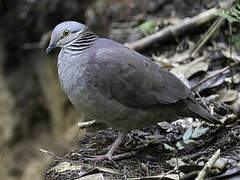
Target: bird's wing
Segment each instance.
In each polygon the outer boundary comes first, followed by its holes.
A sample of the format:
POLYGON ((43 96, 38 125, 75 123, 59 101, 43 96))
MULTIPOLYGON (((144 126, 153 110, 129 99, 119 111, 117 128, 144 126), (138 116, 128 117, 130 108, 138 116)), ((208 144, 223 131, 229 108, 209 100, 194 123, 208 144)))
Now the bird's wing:
POLYGON ((93 59, 95 78, 95 85, 99 92, 103 95, 108 98, 112 98, 123 104, 127 106, 136 107, 142 107, 151 106, 159 104, 168 104, 177 102, 177 101, 185 99, 190 96, 190 92, 188 88, 177 78, 172 74, 158 65, 154 63, 149 59, 136 52, 121 45, 116 47, 102 48, 98 49, 92 59, 93 59))

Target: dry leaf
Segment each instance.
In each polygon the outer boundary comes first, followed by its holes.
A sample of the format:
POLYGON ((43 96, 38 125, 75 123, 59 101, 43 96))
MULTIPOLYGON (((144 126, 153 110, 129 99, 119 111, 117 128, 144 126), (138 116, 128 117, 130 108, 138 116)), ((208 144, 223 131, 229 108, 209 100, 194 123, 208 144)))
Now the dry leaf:
POLYGON ((102 173, 98 173, 96 174, 89 175, 76 179, 77 180, 105 180, 105 179, 102 173))
MULTIPOLYGON (((152 176, 141 177, 133 178, 127 178, 127 180, 157 180, 161 179, 162 180, 179 180, 179 174, 165 174, 167 175, 152 176)), ((181 172, 180 174, 181 178, 183 176, 181 172)))
POLYGON ((207 61, 204 60, 207 59, 203 56, 201 57, 200 57, 196 59, 195 60, 190 62, 190 63, 179 66, 172 69, 171 70, 172 73, 176 75, 179 74, 184 74, 185 79, 187 79, 193 75, 194 74, 201 71, 207 71, 209 64, 207 61))
POLYGON ((238 91, 236 90, 227 90, 219 92, 219 95, 218 100, 221 102, 230 102, 234 101, 238 99, 238 91))
POLYGON ((86 164, 73 164, 69 162, 62 162, 48 170, 48 172, 53 171, 53 170, 58 172, 62 172, 70 170, 71 171, 79 171, 83 174, 88 173, 86 172, 93 170, 91 169, 96 169, 101 172, 103 172, 115 174, 121 174, 118 170, 114 169, 106 168, 105 167, 93 166, 86 164))
POLYGON ((176 158, 173 158, 167 161, 166 161, 171 167, 175 167, 179 166, 177 167, 185 165, 187 163, 184 163, 182 159, 178 158, 177 157, 177 161, 176 158))
POLYGON ((240 73, 236 73, 233 77, 233 82, 236 84, 240 83, 240 73))
MULTIPOLYGON (((206 89, 216 87, 220 85, 224 82, 226 77, 229 72, 230 71, 227 71, 214 77, 209 79, 205 82, 203 83, 195 89, 196 91, 200 92, 206 89)), ((202 79, 206 78, 213 75, 213 74, 217 74, 215 73, 219 71, 208 71, 208 73, 207 71, 202 79)), ((193 87, 196 83, 195 81, 193 84, 193 80, 192 82, 190 82, 191 87, 193 87)))

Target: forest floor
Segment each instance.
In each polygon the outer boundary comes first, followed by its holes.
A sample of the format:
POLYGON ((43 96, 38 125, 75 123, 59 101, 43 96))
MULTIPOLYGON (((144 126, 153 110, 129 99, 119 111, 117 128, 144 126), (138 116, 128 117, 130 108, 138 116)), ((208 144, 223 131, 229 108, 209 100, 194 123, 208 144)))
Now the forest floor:
MULTIPOLYGON (((240 178, 240 159, 239 155, 240 147, 240 123, 239 118, 240 110, 240 70, 239 65, 240 57, 237 52, 237 41, 229 42, 230 36, 228 23, 223 20, 216 29, 198 51, 198 42, 208 30, 212 24, 216 23, 220 19, 214 18, 200 25, 188 25, 191 27, 183 28, 181 34, 177 28, 177 34, 168 35, 149 44, 139 45, 137 40, 151 36, 169 26, 175 27, 184 23, 184 18, 192 19, 196 16, 213 8, 219 8, 215 0, 201 1, 174 1, 165 5, 164 1, 156 8, 116 22, 112 22, 109 37, 127 44, 127 46, 139 50, 154 61, 168 69, 178 77, 193 90, 195 97, 202 101, 211 111, 219 115, 223 125, 216 126, 191 118, 181 119, 171 123, 161 123, 139 130, 131 131, 121 144, 112 161, 94 162, 83 160, 83 158, 93 155, 101 155, 106 153, 112 142, 116 139, 118 132, 110 128, 89 133, 82 139, 76 139, 76 147, 63 157, 59 157, 53 153, 46 152, 56 159, 46 172, 45 179, 143 179, 166 179, 170 180, 181 179, 195 179, 210 159, 217 159, 206 172, 208 179, 229 178, 240 178), (232 59, 229 55, 232 50, 232 59)), ((233 38, 237 39, 239 25, 234 24, 232 28, 233 32, 233 38)))

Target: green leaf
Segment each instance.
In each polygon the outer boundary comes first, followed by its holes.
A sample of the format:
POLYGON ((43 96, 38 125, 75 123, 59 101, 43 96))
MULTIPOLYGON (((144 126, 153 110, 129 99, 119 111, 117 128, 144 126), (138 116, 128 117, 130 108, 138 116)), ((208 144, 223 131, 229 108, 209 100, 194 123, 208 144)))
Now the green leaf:
POLYGON ((183 136, 184 144, 185 142, 186 141, 191 137, 192 133, 192 127, 189 127, 186 131, 183 136))
POLYGON ((179 150, 185 149, 184 148, 184 147, 180 141, 178 141, 176 145, 179 150))
POLYGON ((196 141, 192 139, 187 139, 188 140, 184 141, 185 144, 189 144, 197 142, 196 141))
POLYGON ((226 19, 231 23, 236 22, 240 22, 239 18, 240 14, 234 15, 237 17, 235 17, 232 15, 237 13, 236 12, 232 12, 234 13, 232 14, 231 15, 229 11, 219 11, 215 14, 222 17, 226 19))
POLYGON ((237 9, 233 7, 232 10, 234 12, 239 15, 240 15, 240 11, 237 9))
POLYGON ((148 20, 150 21, 147 21, 136 27, 136 29, 138 29, 142 31, 143 33, 150 34, 154 32, 157 26, 157 25, 156 21, 152 20, 148 20))
POLYGON ((173 147, 169 145, 164 143, 164 148, 167 150, 171 151, 175 151, 177 150, 173 147))
POLYGON ((234 18, 238 19, 240 14, 237 12, 237 9, 235 12, 233 7, 232 14, 232 18, 234 15, 234 18))
POLYGON ((199 128, 197 129, 193 132, 191 137, 194 139, 195 138, 197 138, 203 135, 207 132, 209 128, 199 128))

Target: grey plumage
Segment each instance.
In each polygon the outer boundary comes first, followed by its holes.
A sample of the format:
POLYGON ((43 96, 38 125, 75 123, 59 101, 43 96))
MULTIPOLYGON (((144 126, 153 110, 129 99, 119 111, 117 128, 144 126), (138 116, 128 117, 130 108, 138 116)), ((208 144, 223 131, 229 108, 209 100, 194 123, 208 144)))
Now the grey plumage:
POLYGON ((56 46, 62 47, 61 51, 58 58, 58 70, 60 82, 63 89, 75 107, 81 112, 87 116, 96 120, 106 123, 110 126, 123 132, 127 132, 133 129, 139 128, 159 122, 164 121, 172 121, 182 117, 194 117, 202 119, 212 123, 221 123, 196 101, 188 88, 176 77, 146 57, 114 41, 108 39, 100 38, 90 31, 82 24, 70 21, 71 22, 64 22, 56 26, 52 34, 50 45, 47 52, 56 46), (67 37, 63 37, 58 34, 66 29, 72 33, 67 37), (57 33, 59 37, 55 38, 57 33), (62 42, 58 43, 59 39, 62 42))

